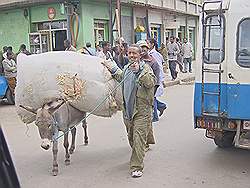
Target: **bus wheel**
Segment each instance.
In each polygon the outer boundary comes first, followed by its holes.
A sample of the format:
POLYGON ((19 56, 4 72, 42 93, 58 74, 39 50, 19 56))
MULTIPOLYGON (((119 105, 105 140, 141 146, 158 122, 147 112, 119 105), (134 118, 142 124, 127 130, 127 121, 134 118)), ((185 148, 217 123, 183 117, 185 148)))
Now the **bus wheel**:
POLYGON ((235 138, 235 132, 228 131, 225 131, 221 132, 217 132, 215 136, 214 141, 217 146, 221 148, 228 148, 233 146, 234 136, 235 138))

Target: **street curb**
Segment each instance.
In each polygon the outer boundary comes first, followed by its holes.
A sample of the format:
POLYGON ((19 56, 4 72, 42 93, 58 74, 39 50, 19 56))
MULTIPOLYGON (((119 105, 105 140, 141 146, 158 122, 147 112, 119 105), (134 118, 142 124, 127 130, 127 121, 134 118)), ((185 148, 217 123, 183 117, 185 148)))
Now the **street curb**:
POLYGON ((182 82, 186 82, 185 83, 187 82, 191 82, 195 80, 195 76, 191 76, 191 77, 184 78, 179 80, 171 81, 166 82, 166 80, 163 85, 164 85, 164 88, 169 87, 176 85, 178 85, 182 82))

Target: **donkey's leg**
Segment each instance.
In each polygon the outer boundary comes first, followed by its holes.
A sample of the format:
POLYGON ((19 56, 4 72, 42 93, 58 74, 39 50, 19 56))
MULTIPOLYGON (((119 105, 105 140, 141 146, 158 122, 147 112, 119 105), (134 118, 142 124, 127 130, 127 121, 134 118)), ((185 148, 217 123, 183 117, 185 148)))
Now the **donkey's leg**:
POLYGON ((75 127, 71 129, 72 139, 71 147, 70 147, 69 152, 70 154, 74 154, 73 153, 75 149, 75 142, 76 132, 76 128, 75 127))
POLYGON ((69 144, 68 139, 68 133, 65 133, 64 138, 64 145, 66 154, 65 155, 65 159, 66 157, 65 161, 65 165, 69 165, 70 163, 70 155, 68 151, 69 144))
POLYGON ((87 124, 86 119, 82 121, 82 126, 84 130, 84 144, 87 145, 88 145, 88 141, 87 128, 87 124))
POLYGON ((59 142, 55 141, 53 143, 53 150, 52 148, 53 154, 53 165, 52 172, 53 176, 57 176, 58 174, 58 166, 57 159, 58 147, 58 143, 59 142))

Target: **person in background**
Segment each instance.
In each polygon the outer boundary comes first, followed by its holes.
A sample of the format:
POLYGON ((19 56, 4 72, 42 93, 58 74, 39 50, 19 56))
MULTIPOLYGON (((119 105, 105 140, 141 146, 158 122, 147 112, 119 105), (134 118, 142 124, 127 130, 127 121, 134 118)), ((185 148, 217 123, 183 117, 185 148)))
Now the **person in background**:
POLYGON ((123 71, 114 63, 111 64, 110 61, 104 61, 103 63, 108 69, 112 74, 115 79, 120 82, 124 80, 122 84, 123 104, 124 104, 123 113, 123 117, 127 132, 128 136, 129 143, 132 150, 132 154, 130 160, 130 165, 131 177, 136 178, 143 176, 144 162, 143 164, 146 149, 147 137, 152 119, 152 110, 153 106, 154 96, 155 77, 152 70, 148 64, 141 60, 141 48, 137 45, 131 45, 128 49, 129 64, 124 67, 123 71))
POLYGON ((99 57, 101 52, 102 52, 102 49, 100 44, 96 44, 96 56, 99 57))
POLYGON ((89 42, 87 42, 86 45, 86 50, 88 51, 89 55, 96 56, 96 50, 95 49, 91 47, 91 43, 89 42))
POLYGON ((164 80, 163 63, 164 61, 162 56, 157 50, 156 52, 157 46, 157 41, 154 39, 150 39, 146 42, 148 42, 150 49, 149 55, 150 55, 155 59, 158 64, 160 69, 159 80, 159 86, 156 91, 155 94, 154 105, 153 118, 153 122, 155 122, 159 121, 159 116, 161 116, 167 107, 168 106, 164 103, 158 100, 157 97, 159 97, 163 95, 164 91, 163 84, 164 80), (160 112, 158 115, 158 111, 160 112))
POLYGON ((118 45, 118 54, 115 60, 115 57, 114 59, 116 62, 119 68, 123 69, 125 65, 127 65, 129 61, 127 54, 128 47, 127 43, 123 42, 122 43, 118 45))
POLYGON ((5 53, 3 55, 3 59, 6 59, 7 57, 7 52, 10 52, 11 54, 12 59, 15 61, 16 61, 16 58, 14 53, 13 50, 12 46, 8 46, 7 49, 6 51, 5 49, 5 53))
POLYGON ((183 63, 182 48, 182 44, 179 38, 176 38, 176 44, 178 45, 179 49, 179 53, 177 55, 177 63, 179 67, 180 72, 183 72, 183 63))
POLYGON ((21 44, 18 52, 16 55, 16 56, 21 53, 25 54, 26 55, 31 55, 31 53, 26 49, 26 45, 25 44, 21 44))
POLYGON ((187 68, 191 74, 192 72, 192 56, 193 48, 191 43, 187 41, 187 38, 184 38, 184 43, 182 45, 182 50, 184 61, 183 59, 184 67, 184 73, 187 73, 187 68))
POLYGON ((7 55, 8 47, 7 46, 4 46, 2 51, 1 54, 0 59, 1 57, 1 63, 6 57, 7 59, 7 55))
POLYGON ((96 56, 96 50, 90 46, 92 45, 90 44, 92 43, 88 42, 86 43, 86 47, 81 48, 78 52, 82 53, 87 55, 96 56))
POLYGON ((113 55, 111 53, 111 46, 109 42, 108 41, 104 41, 103 43, 102 41, 102 51, 97 55, 101 58, 107 60, 113 60, 113 55))
POLYGON ((76 48, 75 47, 71 45, 71 43, 68 39, 64 41, 65 52, 66 51, 72 51, 76 52, 76 48))
POLYGON ((5 58, 2 62, 2 63, 4 70, 4 74, 8 82, 9 87, 13 95, 15 94, 16 80, 17 72, 17 68, 16 63, 13 59, 13 53, 11 51, 7 51, 7 58, 5 58))
POLYGON ((163 57, 164 62, 163 63, 163 69, 164 73, 167 73, 168 65, 168 55, 166 46, 163 42, 161 45, 161 49, 160 47, 159 51, 163 57))
POLYGON ((167 45, 168 56, 169 62, 169 67, 172 79, 173 80, 175 80, 177 77, 178 72, 176 70, 177 59, 177 55, 180 51, 178 46, 176 42, 175 43, 175 38, 176 37, 172 36, 170 37, 170 41, 167 45))
POLYGON ((6 55, 8 54, 5 54, 7 51, 7 46, 4 46, 2 51, 0 53, 0 75, 3 75, 4 73, 4 69, 2 63, 2 62, 5 58, 4 59, 4 53, 5 55, 6 59, 8 57, 6 55))

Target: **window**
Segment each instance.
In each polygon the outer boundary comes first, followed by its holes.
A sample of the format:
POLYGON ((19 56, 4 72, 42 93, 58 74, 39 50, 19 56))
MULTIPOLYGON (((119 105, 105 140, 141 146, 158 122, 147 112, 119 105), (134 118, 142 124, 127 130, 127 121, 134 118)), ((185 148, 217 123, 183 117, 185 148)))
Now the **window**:
POLYGON ((239 65, 243 67, 247 67, 250 68, 250 32, 250 18, 248 18, 241 21, 238 26, 237 39, 237 44, 236 57, 236 61, 239 65))
POLYGON ((103 41, 107 40, 107 37, 106 36, 108 32, 107 30, 108 26, 108 22, 104 20, 94 20, 94 29, 95 43, 96 45, 103 41))
POLYGON ((209 16, 206 18, 206 22, 205 24, 207 25, 204 35, 205 33, 205 47, 204 58, 204 62, 208 64, 217 64, 221 63, 224 59, 225 52, 224 51, 225 43, 224 39, 225 27, 225 18, 218 15, 212 15, 214 16, 209 16))

